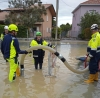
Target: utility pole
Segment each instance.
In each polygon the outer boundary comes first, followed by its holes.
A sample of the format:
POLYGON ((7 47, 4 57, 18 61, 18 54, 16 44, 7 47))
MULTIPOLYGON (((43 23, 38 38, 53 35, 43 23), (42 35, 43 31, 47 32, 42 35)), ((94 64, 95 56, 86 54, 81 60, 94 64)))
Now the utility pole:
POLYGON ((56 29, 55 40, 57 40, 58 27, 58 14, 59 4, 59 0, 56 0, 56 29))

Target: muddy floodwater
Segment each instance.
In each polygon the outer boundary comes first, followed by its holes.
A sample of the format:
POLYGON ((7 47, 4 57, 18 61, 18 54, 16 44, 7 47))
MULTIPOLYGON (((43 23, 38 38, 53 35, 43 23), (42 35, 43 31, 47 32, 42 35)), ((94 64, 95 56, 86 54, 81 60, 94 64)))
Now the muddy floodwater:
MULTIPOLYGON (((84 83, 84 80, 87 79, 88 75, 88 72, 80 74, 78 74, 74 73, 67 68, 57 57, 56 61, 56 65, 53 69, 52 67, 52 76, 48 76, 48 52, 50 52, 46 50, 46 53, 44 58, 43 69, 41 70, 35 70, 34 65, 34 61, 31 54, 28 54, 25 58, 24 64, 25 66, 24 77, 20 76, 21 77, 17 77, 15 81, 11 83, 9 83, 8 78, 9 68, 9 64, 5 62, 1 53, 0 51, 0 98, 100 98, 100 80, 91 84, 88 84, 84 83)), ((87 42, 77 41, 71 41, 67 40, 69 41, 62 41, 58 42, 57 47, 57 51, 64 57, 65 57, 67 61, 73 68, 77 68, 77 65, 79 61, 75 59, 77 56, 81 56, 86 54, 86 52, 87 42)), ((20 42, 20 45, 21 49, 26 49, 29 47, 29 43, 27 42, 20 42)), ((20 60, 21 54, 19 57, 19 62, 20 60)))

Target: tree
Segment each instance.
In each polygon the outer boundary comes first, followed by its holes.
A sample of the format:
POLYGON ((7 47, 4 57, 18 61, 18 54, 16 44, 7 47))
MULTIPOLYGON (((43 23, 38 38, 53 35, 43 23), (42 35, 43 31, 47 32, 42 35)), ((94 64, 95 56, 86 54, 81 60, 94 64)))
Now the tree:
POLYGON ((7 17, 6 16, 6 20, 9 20, 11 24, 12 23, 18 23, 18 24, 26 26, 28 28, 29 28, 33 27, 36 22, 43 22, 42 14, 43 16, 43 14, 46 15, 46 11, 45 7, 41 4, 40 0, 9 0, 8 3, 9 3, 9 7, 11 10, 11 11, 7 17))
POLYGON ((70 29, 71 31, 71 27, 73 27, 68 23, 67 22, 65 26, 65 24, 60 25, 61 31, 61 37, 66 37, 67 34, 70 29))
MULTIPOLYGON (((55 38, 56 31, 56 27, 55 26, 52 30, 52 38, 55 38)), ((60 36, 61 30, 58 26, 57 30, 58 28, 57 37, 59 37, 60 36)))
POLYGON ((68 23, 67 22, 65 26, 65 24, 60 25, 60 26, 62 32, 67 32, 71 29, 71 25, 68 23))
POLYGON ((86 28, 85 30, 84 28, 84 35, 85 39, 90 39, 92 34, 90 28, 86 28))
POLYGON ((86 39, 88 35, 88 38, 90 38, 91 33, 89 33, 89 34, 88 33, 85 33, 87 31, 90 32, 89 29, 91 27, 92 24, 97 24, 100 25, 100 14, 98 12, 92 12, 90 13, 90 12, 86 12, 85 15, 83 17, 81 17, 81 20, 80 23, 78 24, 81 27, 81 34, 79 35, 81 38, 86 39), (86 34, 88 34, 87 36, 86 34), (90 35, 89 35, 90 34, 90 35))

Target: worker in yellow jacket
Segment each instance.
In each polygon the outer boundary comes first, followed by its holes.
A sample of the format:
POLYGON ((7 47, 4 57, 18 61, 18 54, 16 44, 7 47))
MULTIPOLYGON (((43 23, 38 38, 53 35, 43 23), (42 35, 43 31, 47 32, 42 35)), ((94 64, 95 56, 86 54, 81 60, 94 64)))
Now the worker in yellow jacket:
POLYGON ((84 82, 89 83, 91 83, 95 81, 98 81, 98 65, 100 58, 100 35, 98 31, 98 25, 97 24, 93 24, 91 27, 92 37, 88 44, 87 51, 88 52, 88 56, 87 60, 89 61, 89 70, 90 72, 89 79, 84 82))
MULTIPOLYGON (((44 59, 45 51, 42 49, 36 49, 38 50, 33 50, 33 56, 35 63, 34 61, 35 65, 35 69, 38 69, 38 63, 39 65, 39 69, 42 69, 43 59, 44 59)), ((36 32, 36 38, 31 41, 30 46, 31 47, 39 45, 41 45, 53 47, 54 46, 50 44, 46 41, 42 39, 42 33, 40 32, 36 32)))
POLYGON ((1 45, 1 51, 4 57, 4 59, 8 61, 10 65, 9 77, 9 81, 12 82, 14 79, 15 81, 16 75, 16 71, 19 71, 18 64, 18 54, 27 54, 28 52, 24 50, 22 51, 21 49, 20 51, 18 39, 16 37, 18 31, 18 27, 14 24, 10 24, 8 29, 9 31, 7 35, 5 35, 1 45))
POLYGON ((1 41, 2 41, 5 35, 8 34, 8 26, 4 26, 4 32, 2 32, 0 37, 1 41))

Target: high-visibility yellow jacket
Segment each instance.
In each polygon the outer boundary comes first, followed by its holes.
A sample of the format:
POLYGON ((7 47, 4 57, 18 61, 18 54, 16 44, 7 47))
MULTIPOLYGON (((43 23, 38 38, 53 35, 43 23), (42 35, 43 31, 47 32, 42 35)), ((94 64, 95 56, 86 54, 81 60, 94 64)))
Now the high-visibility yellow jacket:
POLYGON ((0 40, 1 38, 1 42, 2 41, 5 35, 5 32, 1 33, 0 40))
MULTIPOLYGON (((35 46, 42 45, 46 46, 49 45, 47 41, 41 39, 40 41, 37 41, 36 37, 35 39, 31 41, 30 46, 30 47, 35 46)), ((43 57, 45 55, 45 51, 42 49, 36 49, 38 50, 33 50, 33 57, 43 57)))
POLYGON ((88 44, 87 51, 88 52, 90 57, 94 57, 99 51, 100 53, 100 36, 99 32, 97 32, 93 34, 91 39, 88 44))
POLYGON ((5 59, 10 59, 18 56, 18 54, 23 54, 28 53, 24 50, 20 50, 18 39, 14 37, 10 34, 6 34, 8 35, 5 35, 1 45, 1 51, 4 56, 5 59))

